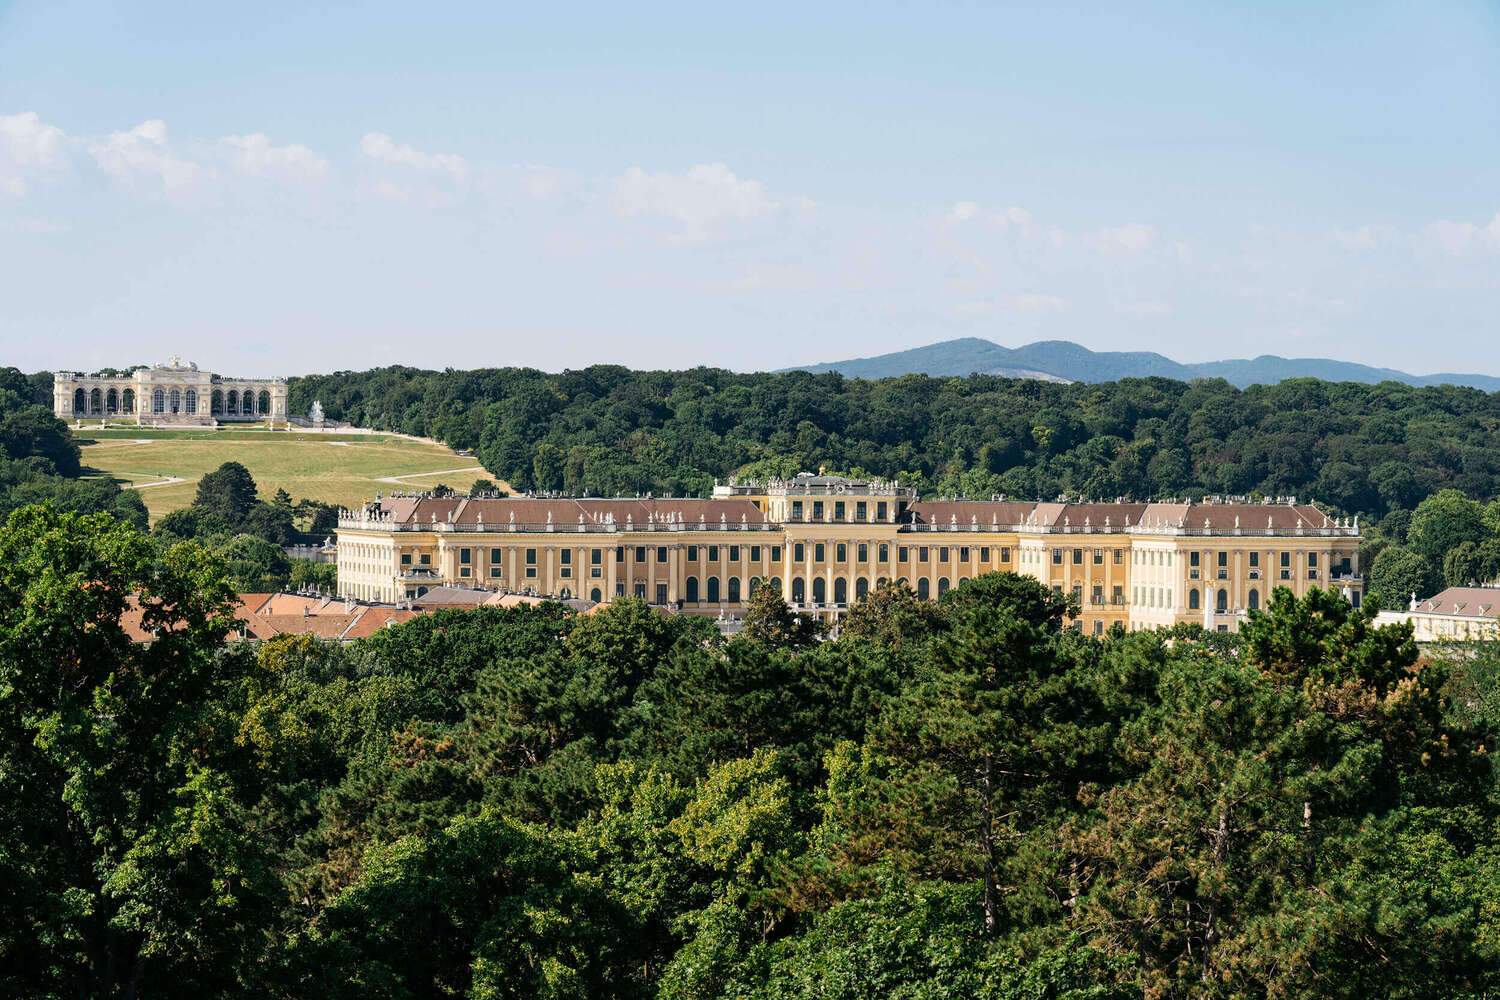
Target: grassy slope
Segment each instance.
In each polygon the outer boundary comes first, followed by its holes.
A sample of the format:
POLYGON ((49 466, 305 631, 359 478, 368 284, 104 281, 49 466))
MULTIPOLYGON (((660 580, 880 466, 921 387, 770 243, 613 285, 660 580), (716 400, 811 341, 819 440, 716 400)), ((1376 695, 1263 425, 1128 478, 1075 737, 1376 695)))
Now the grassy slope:
POLYGON ((441 483, 463 490, 485 474, 480 470, 408 479, 399 485, 378 480, 382 477, 439 472, 478 465, 476 459, 457 456, 448 448, 393 437, 278 434, 244 432, 157 432, 129 430, 123 433, 83 431, 79 436, 84 465, 123 483, 146 483, 169 477, 181 477, 184 482, 140 490, 153 520, 192 501, 198 479, 228 460, 243 463, 258 484, 262 498, 268 500, 279 486, 297 499, 306 498, 348 506, 400 488, 422 488, 441 483))

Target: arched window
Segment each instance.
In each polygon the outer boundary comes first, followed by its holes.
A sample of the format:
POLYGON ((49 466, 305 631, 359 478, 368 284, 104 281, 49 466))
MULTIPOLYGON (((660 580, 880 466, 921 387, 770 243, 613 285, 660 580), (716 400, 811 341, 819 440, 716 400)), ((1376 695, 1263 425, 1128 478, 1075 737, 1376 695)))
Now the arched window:
POLYGON ((729 577, 727 584, 727 599, 729 603, 739 603, 741 599, 741 585, 739 577, 729 577))
POLYGON ((938 581, 937 588, 937 592, 939 596, 947 592, 950 586, 949 581, 945 578, 943 578, 938 581))
POLYGON ((152 413, 159 414, 166 412, 166 397, 165 392, 161 389, 154 389, 152 395, 152 413))
POLYGON ((102 412, 103 399, 101 390, 98 387, 90 391, 90 412, 96 414, 102 412))
POLYGON ((846 579, 840 577, 834 581, 834 601, 838 604, 846 604, 848 601, 848 587, 846 579))
POLYGON ((1225 613, 1228 609, 1228 595, 1226 589, 1220 589, 1217 594, 1216 603, 1216 613, 1225 613))
POLYGON ((792 601, 799 604, 805 602, 805 580, 801 577, 797 577, 792 580, 792 601))
POLYGON ((1258 590, 1253 588, 1249 590, 1247 598, 1247 610, 1259 610, 1259 599, 1258 590))
POLYGON ((184 412, 194 415, 197 411, 197 392, 193 389, 187 389, 184 395, 184 412))
POLYGON ((84 389, 80 388, 75 391, 73 405, 74 412, 78 414, 83 414, 87 412, 87 395, 84 389))
POLYGON ((825 604, 827 600, 827 591, 826 580, 820 577, 813 580, 813 603, 819 605, 825 604))
POLYGON ((1189 590, 1188 610, 1200 610, 1200 600, 1199 591, 1195 588, 1189 590))
POLYGON ((694 576, 689 576, 685 582, 685 601, 696 603, 699 599, 699 584, 698 579, 694 576))
POLYGON ((224 395, 221 389, 213 389, 211 396, 211 415, 222 415, 224 412, 224 395))
POLYGON ((863 577, 856 580, 855 589, 856 601, 862 601, 868 596, 868 579, 863 577))
POLYGON ((178 388, 173 388, 169 391, 168 400, 169 411, 174 414, 181 412, 182 400, 181 392, 178 388))
POLYGON ((591 591, 590 596, 590 600, 597 604, 602 602, 602 594, 600 588, 595 587, 591 591))
POLYGON ((226 415, 234 415, 238 414, 239 395, 237 390, 232 389, 227 392, 225 406, 225 411, 226 415))
POLYGON ((119 402, 118 391, 112 387, 106 394, 106 412, 111 414, 119 412, 119 402))
POLYGON ((761 584, 760 578, 756 577, 752 577, 749 582, 748 587, 748 596, 752 598, 759 588, 761 584))
POLYGON ((918 580, 917 594, 920 599, 929 599, 930 595, 930 581, 925 577, 918 580))
POLYGON ((774 577, 769 580, 768 585, 779 595, 783 593, 782 584, 779 578, 774 578, 774 577))
POLYGON ((135 413, 136 408, 135 403, 135 394, 134 390, 126 388, 122 394, 122 404, 123 412, 128 413, 135 413))
POLYGON ((706 585, 706 599, 708 603, 720 603, 720 583, 719 578, 712 576, 707 578, 706 585))
POLYGON ((268 391, 262 390, 258 396, 258 404, 257 411, 259 415, 268 415, 270 412, 270 395, 268 391))

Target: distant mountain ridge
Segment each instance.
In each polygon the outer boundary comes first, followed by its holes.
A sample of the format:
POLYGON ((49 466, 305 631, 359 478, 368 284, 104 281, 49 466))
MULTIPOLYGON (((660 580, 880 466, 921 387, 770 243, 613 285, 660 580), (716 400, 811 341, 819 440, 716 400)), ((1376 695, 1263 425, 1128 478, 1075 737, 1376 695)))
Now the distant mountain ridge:
POLYGON ((877 379, 916 373, 937 376, 965 376, 975 373, 1079 382, 1114 381, 1123 378, 1157 376, 1181 380, 1220 377, 1241 388, 1254 384, 1274 384, 1291 378, 1312 377, 1324 380, 1369 383, 1395 381, 1416 386, 1450 384, 1477 388, 1489 392, 1500 391, 1500 376, 1447 373, 1420 375, 1331 359, 1290 359, 1267 354, 1256 358, 1184 364, 1153 352, 1096 352, 1068 341, 1042 341, 1011 349, 980 338, 963 338, 878 356, 787 368, 783 371, 838 372, 850 378, 877 379))

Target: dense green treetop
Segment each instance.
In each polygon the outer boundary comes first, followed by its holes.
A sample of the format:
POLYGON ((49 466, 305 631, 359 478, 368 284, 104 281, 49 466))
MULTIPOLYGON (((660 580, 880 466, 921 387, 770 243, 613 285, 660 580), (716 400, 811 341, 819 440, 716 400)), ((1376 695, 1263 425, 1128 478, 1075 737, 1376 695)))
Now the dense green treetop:
POLYGON ((475 452, 489 470, 518 488, 600 493, 707 494, 714 479, 740 472, 764 475, 827 467, 899 478, 927 493, 1050 499, 1062 492, 1094 498, 1236 494, 1297 495, 1344 512, 1380 516, 1448 486, 1487 500, 1500 494, 1500 395, 1464 388, 1327 382, 1305 378, 1240 390, 1219 378, 1182 383, 1160 377, 1071 385, 985 376, 938 378, 914 375, 871 382, 803 372, 738 374, 708 367, 669 373, 596 366, 554 375, 524 368, 434 372, 399 367, 294 379, 290 404, 298 412, 320 398, 329 415, 365 426, 429 436, 475 452))
POLYGON ((628 597, 586 616, 559 604, 437 612, 344 646, 305 636, 235 642, 229 565, 194 542, 166 543, 112 517, 25 507, 0 532, 0 849, 0 993, 24 997, 753 998, 1123 1000, 1127 998, 1472 1000, 1500 990, 1500 789, 1490 759, 1500 719, 1496 656, 1485 647, 1422 659, 1407 626, 1382 626, 1332 592, 1279 590, 1233 634, 1196 628, 1087 637, 1071 629, 1072 601, 1018 575, 985 575, 921 604, 900 587, 879 588, 836 639, 821 638, 766 590, 762 626, 725 640, 706 618, 664 614, 628 597), (133 594, 154 642, 133 643, 120 623, 133 594))

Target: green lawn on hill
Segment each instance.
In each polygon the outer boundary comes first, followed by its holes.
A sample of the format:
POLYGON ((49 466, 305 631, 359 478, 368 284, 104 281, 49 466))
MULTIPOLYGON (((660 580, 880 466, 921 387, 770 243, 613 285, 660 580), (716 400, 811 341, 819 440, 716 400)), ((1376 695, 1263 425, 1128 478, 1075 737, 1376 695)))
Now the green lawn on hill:
POLYGON ((446 447, 391 436, 305 434, 248 430, 160 431, 133 428, 80 429, 77 433, 87 473, 138 488, 152 520, 191 503, 200 477, 229 461, 241 462, 256 480, 262 499, 269 500, 279 487, 296 499, 310 499, 351 507, 374 497, 377 492, 429 488, 441 483, 459 490, 468 489, 477 478, 490 478, 472 457, 459 456, 446 447))

